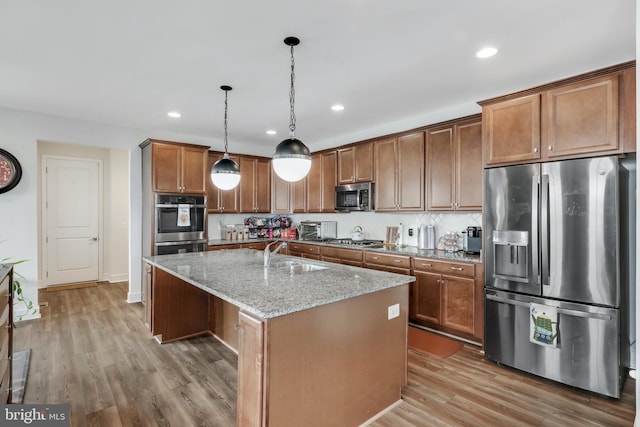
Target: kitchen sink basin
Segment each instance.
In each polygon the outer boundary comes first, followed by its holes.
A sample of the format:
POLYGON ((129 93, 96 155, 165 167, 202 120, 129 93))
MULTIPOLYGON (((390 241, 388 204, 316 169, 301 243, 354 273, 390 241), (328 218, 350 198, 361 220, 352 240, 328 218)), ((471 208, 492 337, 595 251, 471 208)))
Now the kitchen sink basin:
POLYGON ((268 268, 282 270, 287 271, 291 274, 298 274, 315 271, 328 269, 329 268, 325 266, 289 260, 289 261, 272 262, 268 268))

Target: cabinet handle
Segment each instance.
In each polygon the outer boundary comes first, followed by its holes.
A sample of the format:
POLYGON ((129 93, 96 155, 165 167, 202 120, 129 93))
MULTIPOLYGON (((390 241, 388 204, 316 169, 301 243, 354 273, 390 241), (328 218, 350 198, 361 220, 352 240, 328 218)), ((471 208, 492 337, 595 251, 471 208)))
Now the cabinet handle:
POLYGON ((548 150, 551 151, 553 150, 553 146, 548 146, 548 150))
POLYGON ((463 268, 459 267, 449 267, 452 269, 450 270, 463 271, 463 268))
POLYGON ((534 147, 533 150, 534 153, 537 153, 538 152, 538 148, 536 147, 534 147))
POLYGON ((432 267, 432 264, 428 263, 421 263, 421 266, 426 267, 432 267))
POLYGON ((376 256, 372 256, 371 258, 375 260, 378 260, 380 258, 376 256))
POLYGON ((392 260, 396 263, 400 263, 402 261, 400 260, 396 259, 392 260))

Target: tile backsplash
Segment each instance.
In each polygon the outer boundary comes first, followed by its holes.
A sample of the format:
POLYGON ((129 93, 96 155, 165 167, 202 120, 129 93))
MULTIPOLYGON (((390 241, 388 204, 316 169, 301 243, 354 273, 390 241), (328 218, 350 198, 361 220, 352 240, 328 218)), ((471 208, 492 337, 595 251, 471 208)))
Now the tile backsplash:
MULTIPOLYGON (((465 231, 467 226, 482 226, 482 213, 452 212, 390 213, 357 212, 349 213, 323 214, 292 214, 288 215, 292 220, 294 225, 306 220, 317 221, 338 221, 338 237, 351 237, 351 232, 355 226, 362 226, 365 239, 385 240, 386 226, 398 226, 401 222, 403 225, 403 242, 409 246, 417 246, 417 226, 425 224, 434 225, 437 239, 449 231, 456 232, 465 231), (413 229, 413 236, 409 236, 409 229, 413 229)), ((220 224, 242 224, 250 214, 209 214, 208 230, 209 238, 214 239, 220 239, 220 224)), ((263 214, 263 216, 271 216, 271 214, 263 214)))

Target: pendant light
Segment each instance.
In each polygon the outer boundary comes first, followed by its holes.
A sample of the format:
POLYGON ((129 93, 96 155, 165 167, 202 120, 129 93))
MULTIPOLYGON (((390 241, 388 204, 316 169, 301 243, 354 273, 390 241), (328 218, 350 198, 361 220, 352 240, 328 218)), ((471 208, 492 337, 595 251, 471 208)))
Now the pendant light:
POLYGON ((239 183, 241 178, 239 165, 234 161, 229 158, 228 151, 228 136, 227 120, 228 98, 228 91, 232 90, 231 86, 224 85, 220 87, 225 93, 224 133, 224 145, 225 151, 222 159, 215 162, 211 169, 211 179, 215 186, 222 190, 230 190, 236 187, 239 183))
POLYGON ((303 179, 308 173, 311 167, 311 155, 309 150, 305 144, 295 137, 296 120, 294 107, 295 101, 295 90, 294 85, 295 75, 294 68, 295 64, 293 55, 294 49, 301 41, 295 37, 286 37, 283 42, 290 47, 291 55, 290 105, 290 137, 284 140, 278 144, 272 157, 272 161, 274 170, 279 177, 286 181, 293 182, 303 179))

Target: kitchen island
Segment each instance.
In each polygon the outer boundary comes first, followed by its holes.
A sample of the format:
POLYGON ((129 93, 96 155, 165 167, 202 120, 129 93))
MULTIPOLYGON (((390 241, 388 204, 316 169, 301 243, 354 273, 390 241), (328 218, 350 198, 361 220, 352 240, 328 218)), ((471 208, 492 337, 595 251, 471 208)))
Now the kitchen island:
POLYGON ((399 402, 401 389, 406 382, 406 350, 409 284, 414 277, 321 262, 312 262, 275 254, 269 267, 263 267, 263 251, 241 249, 233 250, 159 256, 144 259, 150 266, 147 318, 152 334, 162 343, 211 332, 238 353, 238 379, 237 426, 272 426, 289 425, 322 426, 328 425, 355 426, 365 423, 399 402))

